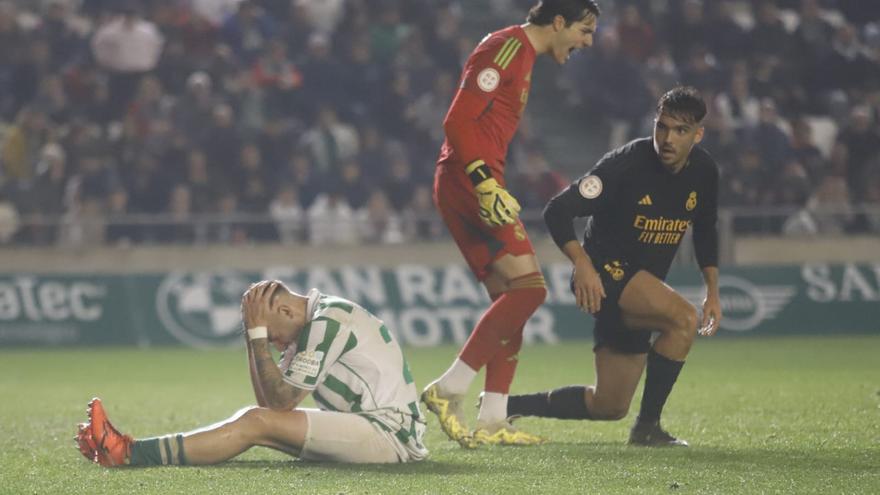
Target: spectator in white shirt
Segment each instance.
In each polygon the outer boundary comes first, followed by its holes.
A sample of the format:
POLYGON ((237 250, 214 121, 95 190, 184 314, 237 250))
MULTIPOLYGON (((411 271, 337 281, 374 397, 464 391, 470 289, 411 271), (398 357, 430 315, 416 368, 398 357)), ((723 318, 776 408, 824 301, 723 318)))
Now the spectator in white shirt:
POLYGON ((271 216, 275 223, 279 239, 284 244, 296 244, 302 240, 304 232, 304 211, 300 204, 296 189, 289 185, 283 185, 279 189, 274 199, 269 206, 269 211, 271 216))
POLYGON ((123 114, 135 91, 143 75, 154 70, 162 53, 164 38, 154 23, 140 17, 135 7, 129 3, 120 7, 120 14, 98 28, 91 41, 91 45, 94 57, 100 67, 109 72, 109 103, 111 116, 116 119, 123 114))
POLYGON ((309 240, 312 245, 353 245, 359 240, 359 235, 355 213, 338 191, 329 190, 318 196, 307 212, 309 231, 309 240))

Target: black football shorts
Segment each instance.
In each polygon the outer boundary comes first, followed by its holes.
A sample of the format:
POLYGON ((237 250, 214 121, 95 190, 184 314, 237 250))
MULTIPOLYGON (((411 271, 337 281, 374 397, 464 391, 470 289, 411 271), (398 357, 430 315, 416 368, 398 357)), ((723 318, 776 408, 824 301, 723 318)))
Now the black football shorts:
MULTIPOLYGON (((630 354, 648 353, 651 345, 651 331, 626 328, 623 324, 621 310, 619 306, 619 299, 626 285, 640 268, 621 258, 596 256, 592 258, 595 268, 599 274, 607 296, 602 302, 600 311, 594 315, 595 321, 594 332, 594 351, 601 347, 606 346, 618 352, 630 354)), ((572 274, 571 290, 573 291, 573 272, 572 274)))

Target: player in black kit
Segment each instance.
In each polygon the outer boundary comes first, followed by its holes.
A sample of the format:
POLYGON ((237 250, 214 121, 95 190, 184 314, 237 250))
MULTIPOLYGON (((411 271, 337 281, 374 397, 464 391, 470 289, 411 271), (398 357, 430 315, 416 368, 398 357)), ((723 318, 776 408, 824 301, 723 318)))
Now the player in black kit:
POLYGON ((705 133, 701 123, 706 114, 706 104, 696 89, 678 86, 661 97, 657 107, 653 138, 638 139, 605 155, 590 172, 552 199, 544 209, 544 217, 554 241, 573 263, 572 287, 578 306, 594 315, 596 385, 590 386, 569 386, 534 394, 509 397, 508 416, 536 416, 569 419, 615 420, 625 418, 645 365, 648 371, 639 415, 630 433, 629 444, 655 446, 665 445, 686 446, 687 442, 675 438, 660 427, 660 414, 697 333, 714 336, 721 318, 718 285, 718 237, 716 228, 719 169, 710 155, 697 145, 705 133), (707 289, 700 322, 696 308, 664 282, 677 249, 690 224, 693 228, 696 255, 707 289), (574 217, 589 217, 582 244, 577 242, 573 224, 574 217), (659 332, 652 345, 651 332, 659 332))

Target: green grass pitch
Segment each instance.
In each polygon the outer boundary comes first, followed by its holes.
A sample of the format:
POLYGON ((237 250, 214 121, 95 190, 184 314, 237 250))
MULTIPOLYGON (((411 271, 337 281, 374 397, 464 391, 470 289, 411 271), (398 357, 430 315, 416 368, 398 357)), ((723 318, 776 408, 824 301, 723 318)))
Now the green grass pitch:
MULTIPOLYGON (((85 420, 85 405, 94 394, 102 397, 112 420, 122 430, 137 437, 188 430, 223 419, 252 401, 243 350, 196 351, 184 349, 0 350, 0 493, 21 494, 132 493, 275 493, 300 494, 503 493, 508 494, 607 493, 880 493, 880 337, 852 337, 699 339, 665 409, 664 426, 693 445, 688 449, 642 449, 625 446, 627 432, 638 406, 639 390, 629 416, 624 421, 602 423, 527 419, 520 426, 551 439, 547 445, 528 448, 485 448, 466 452, 445 439, 431 415, 427 443, 432 455, 427 462, 392 466, 344 466, 301 462, 267 449, 255 448, 232 462, 216 466, 109 470, 86 462, 73 445, 76 424, 85 420)), ((590 383, 593 377, 591 344, 583 342, 524 348, 513 392, 533 391, 573 383, 590 383)), ((451 347, 405 350, 420 387, 444 369, 457 351, 451 347)))

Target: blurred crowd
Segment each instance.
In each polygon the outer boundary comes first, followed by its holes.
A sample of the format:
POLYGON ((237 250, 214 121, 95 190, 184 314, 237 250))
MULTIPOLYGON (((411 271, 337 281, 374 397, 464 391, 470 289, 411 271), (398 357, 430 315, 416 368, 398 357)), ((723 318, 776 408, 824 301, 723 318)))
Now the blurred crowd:
MULTIPOLYGON (((532 0, 0 0, 0 241, 27 244, 167 243, 176 242, 394 243, 445 236, 430 197, 434 164, 443 136, 442 121, 456 87, 462 63, 483 34, 467 29, 476 7, 492 30, 521 21, 532 0)), ((789 207, 794 211, 769 228, 777 232, 808 234, 880 231, 880 219, 859 210, 860 204, 880 204, 880 3, 855 0, 605 0, 595 46, 566 65, 558 92, 570 114, 606 129, 610 146, 649 132, 656 97, 678 82, 700 87, 711 106, 704 143, 723 167, 722 205, 748 208, 789 207)), ((528 210, 536 211, 569 180, 548 164, 540 137, 527 124, 511 151, 509 186, 528 210)), ((761 221, 738 216, 737 231, 745 232, 768 228, 761 221)))
POLYGON ((836 234, 880 231, 880 125, 880 2, 859 0, 628 0, 615 2, 616 8, 602 18, 595 49, 586 55, 584 62, 571 66, 571 98, 588 118, 600 116, 610 130, 611 146, 638 135, 649 135, 653 121, 653 102, 677 81, 699 87, 709 105, 704 145, 722 166, 720 205, 741 213, 734 220, 735 233, 776 232, 791 234, 836 234), (774 210, 783 214, 767 216, 774 210))

